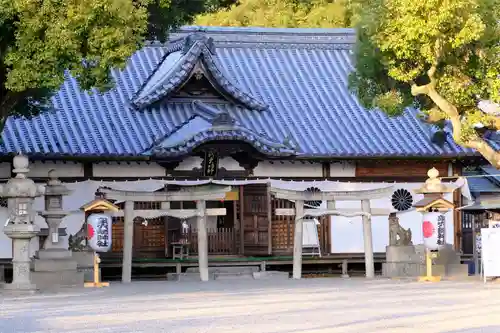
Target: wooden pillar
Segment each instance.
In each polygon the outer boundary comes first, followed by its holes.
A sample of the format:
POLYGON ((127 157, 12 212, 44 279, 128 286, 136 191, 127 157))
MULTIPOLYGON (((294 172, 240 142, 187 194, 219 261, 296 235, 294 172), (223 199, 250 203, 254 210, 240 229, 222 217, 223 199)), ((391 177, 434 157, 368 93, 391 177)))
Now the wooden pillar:
POLYGON ((134 201, 125 201, 124 218, 124 236, 123 247, 122 270, 122 283, 131 283, 132 267, 133 243, 133 235, 134 221, 133 223, 134 201))
POLYGON ((293 261, 293 279, 301 279, 302 264, 303 230, 304 200, 295 200, 295 218, 296 216, 295 223, 294 242, 293 261))
POLYGON ((198 212, 197 221, 198 243, 198 256, 200 276, 201 281, 209 281, 208 266, 208 241, 206 219, 205 212, 206 204, 205 200, 197 200, 197 207, 198 212))
MULTIPOLYGON (((170 245, 168 237, 169 233, 169 221, 170 217, 168 216, 163 216, 164 225, 163 230, 164 228, 164 242, 165 250, 164 248, 165 257, 168 257, 170 253, 169 249, 170 245)), ((170 209, 170 202, 166 201, 162 201, 160 207, 162 210, 166 210, 170 209)))
POLYGON ((268 255, 272 255, 272 202, 270 188, 270 183, 268 183, 267 188, 267 207, 268 227, 268 255))
POLYGON ((244 238, 245 230, 244 211, 245 207, 244 206, 244 186, 240 184, 239 191, 240 189, 239 198, 240 214, 239 218, 240 224, 240 255, 244 255, 245 250, 244 249, 244 238))
MULTIPOLYGON (((333 227, 332 229, 332 224, 333 215, 327 215, 328 223, 328 233, 326 236, 328 240, 327 245, 329 246, 325 246, 324 251, 326 253, 332 253, 332 233, 333 227)), ((336 203, 334 200, 330 200, 328 201, 327 202, 327 209, 330 210, 336 210, 336 203)))
MULTIPOLYGON (((363 221, 363 230, 364 244, 365 258, 365 262, 366 278, 374 278, 375 275, 374 270, 374 264, 373 245, 372 234, 371 217, 365 216, 363 215, 362 219, 363 221)), ((362 211, 367 213, 371 213, 370 202, 369 200, 362 200, 361 203, 362 207, 362 211)))

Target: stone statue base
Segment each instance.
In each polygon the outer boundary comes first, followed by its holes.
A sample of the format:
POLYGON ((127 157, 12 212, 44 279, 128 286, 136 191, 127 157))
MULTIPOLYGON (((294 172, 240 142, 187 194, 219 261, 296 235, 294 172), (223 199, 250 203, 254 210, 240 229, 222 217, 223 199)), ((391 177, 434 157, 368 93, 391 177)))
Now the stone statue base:
POLYGON ((10 294, 15 295, 33 294, 37 292, 37 286, 34 284, 29 283, 25 284, 15 283, 0 283, 0 289, 3 293, 4 291, 10 294))
POLYGON ((383 276, 388 277, 418 277, 425 273, 425 265, 422 260, 421 256, 417 252, 415 246, 411 245, 404 246, 386 246, 386 263, 383 263, 383 276))
POLYGON ((433 269, 437 272, 434 274, 441 274, 441 276, 454 277, 468 277, 468 264, 461 264, 461 259, 460 254, 456 252, 451 244, 445 244, 439 251, 438 255, 434 262, 433 269))
POLYGON ((84 282, 83 275, 84 274, 77 271, 77 262, 72 257, 71 251, 56 248, 54 249, 45 249, 38 251, 36 258, 33 263, 32 279, 39 289, 43 290, 61 287, 82 287, 84 282))
MULTIPOLYGON (((79 272, 83 273, 84 277, 84 282, 94 282, 94 274, 93 257, 94 253, 90 251, 82 251, 72 251, 72 258, 77 262, 77 268, 79 272)), ((101 275, 99 271, 99 276, 101 275)))
MULTIPOLYGON (((388 277, 416 277, 426 275, 425 254, 425 247, 421 245, 414 246, 386 246, 386 263, 383 263, 383 276, 388 277)), ((452 245, 446 244, 440 249, 437 257, 433 261, 433 275, 445 277, 468 277, 468 265, 460 264, 460 255, 454 250, 452 245)))

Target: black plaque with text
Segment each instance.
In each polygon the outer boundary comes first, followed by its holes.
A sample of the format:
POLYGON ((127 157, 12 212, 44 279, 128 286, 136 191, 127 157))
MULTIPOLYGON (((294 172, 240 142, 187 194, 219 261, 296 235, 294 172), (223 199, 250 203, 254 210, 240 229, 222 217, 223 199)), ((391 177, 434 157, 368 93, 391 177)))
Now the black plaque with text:
POLYGON ((214 151, 208 151, 206 152, 205 153, 205 157, 203 163, 203 173, 205 177, 215 177, 217 174, 219 159, 218 153, 214 151))

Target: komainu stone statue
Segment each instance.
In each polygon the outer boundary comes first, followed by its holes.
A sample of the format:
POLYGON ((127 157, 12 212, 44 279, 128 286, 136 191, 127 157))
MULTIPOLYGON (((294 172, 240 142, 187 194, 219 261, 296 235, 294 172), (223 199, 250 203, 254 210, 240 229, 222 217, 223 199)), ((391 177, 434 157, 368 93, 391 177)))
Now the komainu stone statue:
POLYGON ((89 250, 89 247, 87 246, 86 237, 86 227, 85 223, 84 223, 81 228, 76 234, 72 235, 70 235, 68 240, 69 250, 71 250, 77 252, 82 251, 89 250))
POLYGON ((391 213, 389 216, 389 246, 408 246, 412 245, 412 233, 410 228, 404 229, 399 223, 399 219, 396 215, 396 213, 391 213))

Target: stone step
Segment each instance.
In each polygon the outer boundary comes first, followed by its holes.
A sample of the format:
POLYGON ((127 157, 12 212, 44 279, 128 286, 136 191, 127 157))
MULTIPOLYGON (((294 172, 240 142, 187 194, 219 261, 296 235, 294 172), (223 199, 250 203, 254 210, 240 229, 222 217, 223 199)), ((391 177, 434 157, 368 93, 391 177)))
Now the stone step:
POLYGON ((405 262, 387 262, 382 264, 382 268, 383 276, 392 278, 393 277, 416 277, 420 276, 425 275, 426 271, 426 266, 419 263, 405 262))
POLYGON ((33 270, 39 272, 47 272, 68 271, 72 270, 76 271, 77 267, 76 261, 69 259, 68 260, 62 259, 35 259, 33 265, 33 270))
POLYGON ((274 271, 266 271, 262 272, 254 272, 253 274, 253 278, 258 280, 262 279, 267 280, 288 280, 289 278, 289 274, 288 272, 274 271))
POLYGON ((64 249, 44 249, 42 250, 41 250, 36 253, 36 257, 40 259, 71 259, 72 257, 72 252, 64 249))
MULTIPOLYGON (((255 266, 223 266, 219 267, 210 267, 208 268, 209 274, 212 273, 220 274, 241 273, 248 273, 250 274, 254 272, 258 272, 260 270, 259 267, 255 266)), ((188 267, 186 271, 188 273, 199 273, 199 267, 188 267)))
MULTIPOLYGON (((201 281, 200 276, 200 274, 195 272, 187 272, 185 273, 168 273, 167 276, 167 280, 172 281, 201 281)), ((213 273, 211 275, 209 272, 209 280, 215 280, 215 277, 213 273)))
POLYGON ((37 289, 42 290, 51 290, 68 287, 83 287, 84 281, 84 275, 82 272, 78 272, 74 270, 69 271, 49 272, 31 272, 32 283, 36 285, 37 289))
POLYGON ((217 280, 225 280, 244 279, 253 279, 253 274, 254 272, 249 271, 245 271, 243 272, 215 272, 214 275, 214 279, 217 280))
MULTIPOLYGON (((209 280, 229 280, 248 279, 285 280, 289 280, 289 273, 285 272, 274 271, 258 272, 250 272, 232 272, 231 273, 209 272, 209 280)), ((200 276, 198 272, 188 272, 184 273, 167 273, 167 280, 172 281, 200 281, 200 276)))

